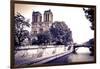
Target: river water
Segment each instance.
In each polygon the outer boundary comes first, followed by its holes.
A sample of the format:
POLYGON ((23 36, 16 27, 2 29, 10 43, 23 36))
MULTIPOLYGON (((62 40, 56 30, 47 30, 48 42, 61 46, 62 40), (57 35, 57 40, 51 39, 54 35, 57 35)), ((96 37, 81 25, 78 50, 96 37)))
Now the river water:
MULTIPOLYGON (((71 63, 84 62, 90 62, 94 61, 94 56, 90 56, 90 52, 88 48, 80 48, 75 52, 77 53, 72 53, 64 55, 53 60, 43 63, 43 64, 52 65, 61 65, 66 64, 64 65, 71 63)), ((23 65, 25 63, 30 63, 30 62, 34 60, 32 59, 35 59, 36 54, 37 56, 37 50, 35 53, 35 50, 29 50, 27 51, 25 50, 21 52, 19 50, 19 54, 17 51, 16 58, 15 56, 16 62, 15 60, 16 64, 20 65, 21 63, 23 65), (21 56, 21 57, 20 59, 20 55, 22 55, 23 52, 24 54, 25 52, 24 56, 21 56), (36 53, 35 57, 34 54, 32 57, 29 56, 33 54, 36 53), (26 53, 26 57, 25 55, 26 53), (28 53, 28 54, 27 55, 27 53, 28 53)), ((47 53, 46 56, 48 56, 50 51, 52 51, 51 47, 50 50, 48 48, 46 52, 47 53)), ((61 50, 60 49, 64 50, 61 48, 57 50, 58 54, 61 50)), ((34 65, 34 63, 29 64, 32 65, 34 65)), ((51 55, 50 54, 50 56, 51 56, 51 55)))
POLYGON ((69 55, 68 60, 71 62, 90 62, 94 61, 94 57, 89 55, 91 54, 89 53, 81 53, 73 54, 73 53, 69 55))
POLYGON ((72 61, 70 62, 89 62, 94 61, 94 56, 92 56, 91 57, 90 52, 88 48, 81 48, 75 52, 77 53, 75 54, 73 53, 68 56, 68 59, 72 61))
POLYGON ((74 53, 68 54, 54 60, 50 61, 44 64, 49 64, 53 65, 54 63, 54 65, 67 64, 71 63, 84 62, 93 62, 94 60, 94 56, 90 56, 90 50, 89 52, 88 48, 81 48, 77 50, 76 53, 74 53))

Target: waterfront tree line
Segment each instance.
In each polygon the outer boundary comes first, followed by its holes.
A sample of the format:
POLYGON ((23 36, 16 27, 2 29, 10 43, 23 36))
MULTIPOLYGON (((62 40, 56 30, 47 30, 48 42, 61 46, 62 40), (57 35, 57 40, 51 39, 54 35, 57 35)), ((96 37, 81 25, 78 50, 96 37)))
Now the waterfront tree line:
MULTIPOLYGON (((51 27, 50 27, 49 31, 46 31, 42 33, 36 34, 38 35, 33 35, 32 32, 30 32, 24 28, 26 27, 30 28, 31 24, 30 26, 29 20, 24 17, 24 16, 19 13, 16 13, 18 14, 14 16, 14 24, 15 22, 14 27, 15 27, 14 32, 14 44, 16 47, 31 45, 64 45, 66 46, 72 43, 73 43, 72 32, 65 23, 66 22, 56 22, 52 23, 51 27)), ((83 8, 84 13, 87 19, 90 21, 91 25, 91 30, 95 31, 94 30, 95 27, 93 26, 95 25, 94 22, 94 9, 91 8, 87 9, 83 8)), ((92 46, 93 46, 91 50, 95 50, 93 49, 94 47, 94 38, 92 38, 86 42, 88 43, 88 44, 92 46)))
POLYGON ((15 34, 14 39, 15 46, 19 46, 32 45, 51 45, 49 44, 56 45, 66 45, 66 46, 72 42, 73 42, 72 36, 72 32, 64 22, 56 22, 52 24, 49 30, 50 31, 47 31, 40 33, 36 35, 31 34, 31 32, 29 32, 29 31, 25 29, 25 27, 29 27, 30 28, 29 20, 25 19, 25 17, 19 13, 15 16, 14 17, 15 27, 14 36, 15 34))

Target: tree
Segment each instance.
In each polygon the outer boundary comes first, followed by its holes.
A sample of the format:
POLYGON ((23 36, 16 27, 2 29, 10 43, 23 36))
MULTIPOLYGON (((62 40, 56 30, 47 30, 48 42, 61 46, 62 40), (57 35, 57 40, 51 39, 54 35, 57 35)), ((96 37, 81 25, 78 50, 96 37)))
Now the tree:
POLYGON ((90 54, 92 57, 94 54, 94 46, 95 42, 94 44, 94 38, 90 39, 88 42, 87 40, 87 45, 92 47, 89 48, 89 49, 91 53, 90 54))
POLYGON ((53 39, 52 38, 53 42, 55 42, 57 44, 63 44, 67 46, 68 42, 69 42, 73 41, 72 36, 72 34, 70 30, 67 25, 63 22, 54 22, 51 27, 50 30, 51 34, 53 39))
POLYGON ((85 13, 86 18, 90 21, 92 25, 91 28, 93 31, 94 29, 94 9, 92 8, 83 8, 83 10, 85 13))
POLYGON ((29 31, 24 29, 26 28, 24 27, 30 27, 29 20, 25 20, 25 17, 23 16, 19 13, 18 12, 16 16, 14 16, 15 28, 15 45, 17 46, 21 46, 22 42, 27 38, 29 39, 29 31))
MULTIPOLYGON (((91 27, 92 30, 96 29, 95 28, 94 17, 95 19, 95 12, 93 8, 83 8, 83 10, 85 13, 86 18, 90 21, 92 26, 91 27)), ((91 46, 90 51, 91 51, 91 55, 94 55, 94 38, 91 39, 86 43, 91 46)))
POLYGON ((38 45, 39 44, 38 41, 37 36, 34 36, 34 38, 32 38, 31 43, 32 41, 32 45, 38 45))
POLYGON ((49 31, 46 31, 37 35, 38 39, 38 44, 42 45, 40 44, 42 44, 46 45, 50 43, 51 38, 50 34, 51 35, 49 31))

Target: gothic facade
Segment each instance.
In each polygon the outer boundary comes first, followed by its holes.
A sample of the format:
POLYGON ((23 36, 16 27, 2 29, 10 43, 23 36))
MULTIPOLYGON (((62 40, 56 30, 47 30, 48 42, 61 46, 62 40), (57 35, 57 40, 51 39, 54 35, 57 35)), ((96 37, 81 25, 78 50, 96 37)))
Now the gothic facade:
POLYGON ((42 15, 39 11, 35 11, 37 12, 33 11, 32 16, 32 31, 31 29, 32 34, 35 34, 33 35, 40 33, 45 32, 43 31, 48 31, 53 22, 53 12, 52 14, 51 10, 48 10, 44 11, 43 16, 42 15))

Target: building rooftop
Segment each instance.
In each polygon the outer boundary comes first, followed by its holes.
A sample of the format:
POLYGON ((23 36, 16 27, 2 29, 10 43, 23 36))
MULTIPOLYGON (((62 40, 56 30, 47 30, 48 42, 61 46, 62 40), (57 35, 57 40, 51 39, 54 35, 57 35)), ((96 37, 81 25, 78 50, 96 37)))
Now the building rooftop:
POLYGON ((43 12, 45 13, 51 13, 52 14, 51 10, 50 9, 45 11, 43 12))
POLYGON ((32 15, 40 15, 42 14, 38 11, 33 11, 32 15))

